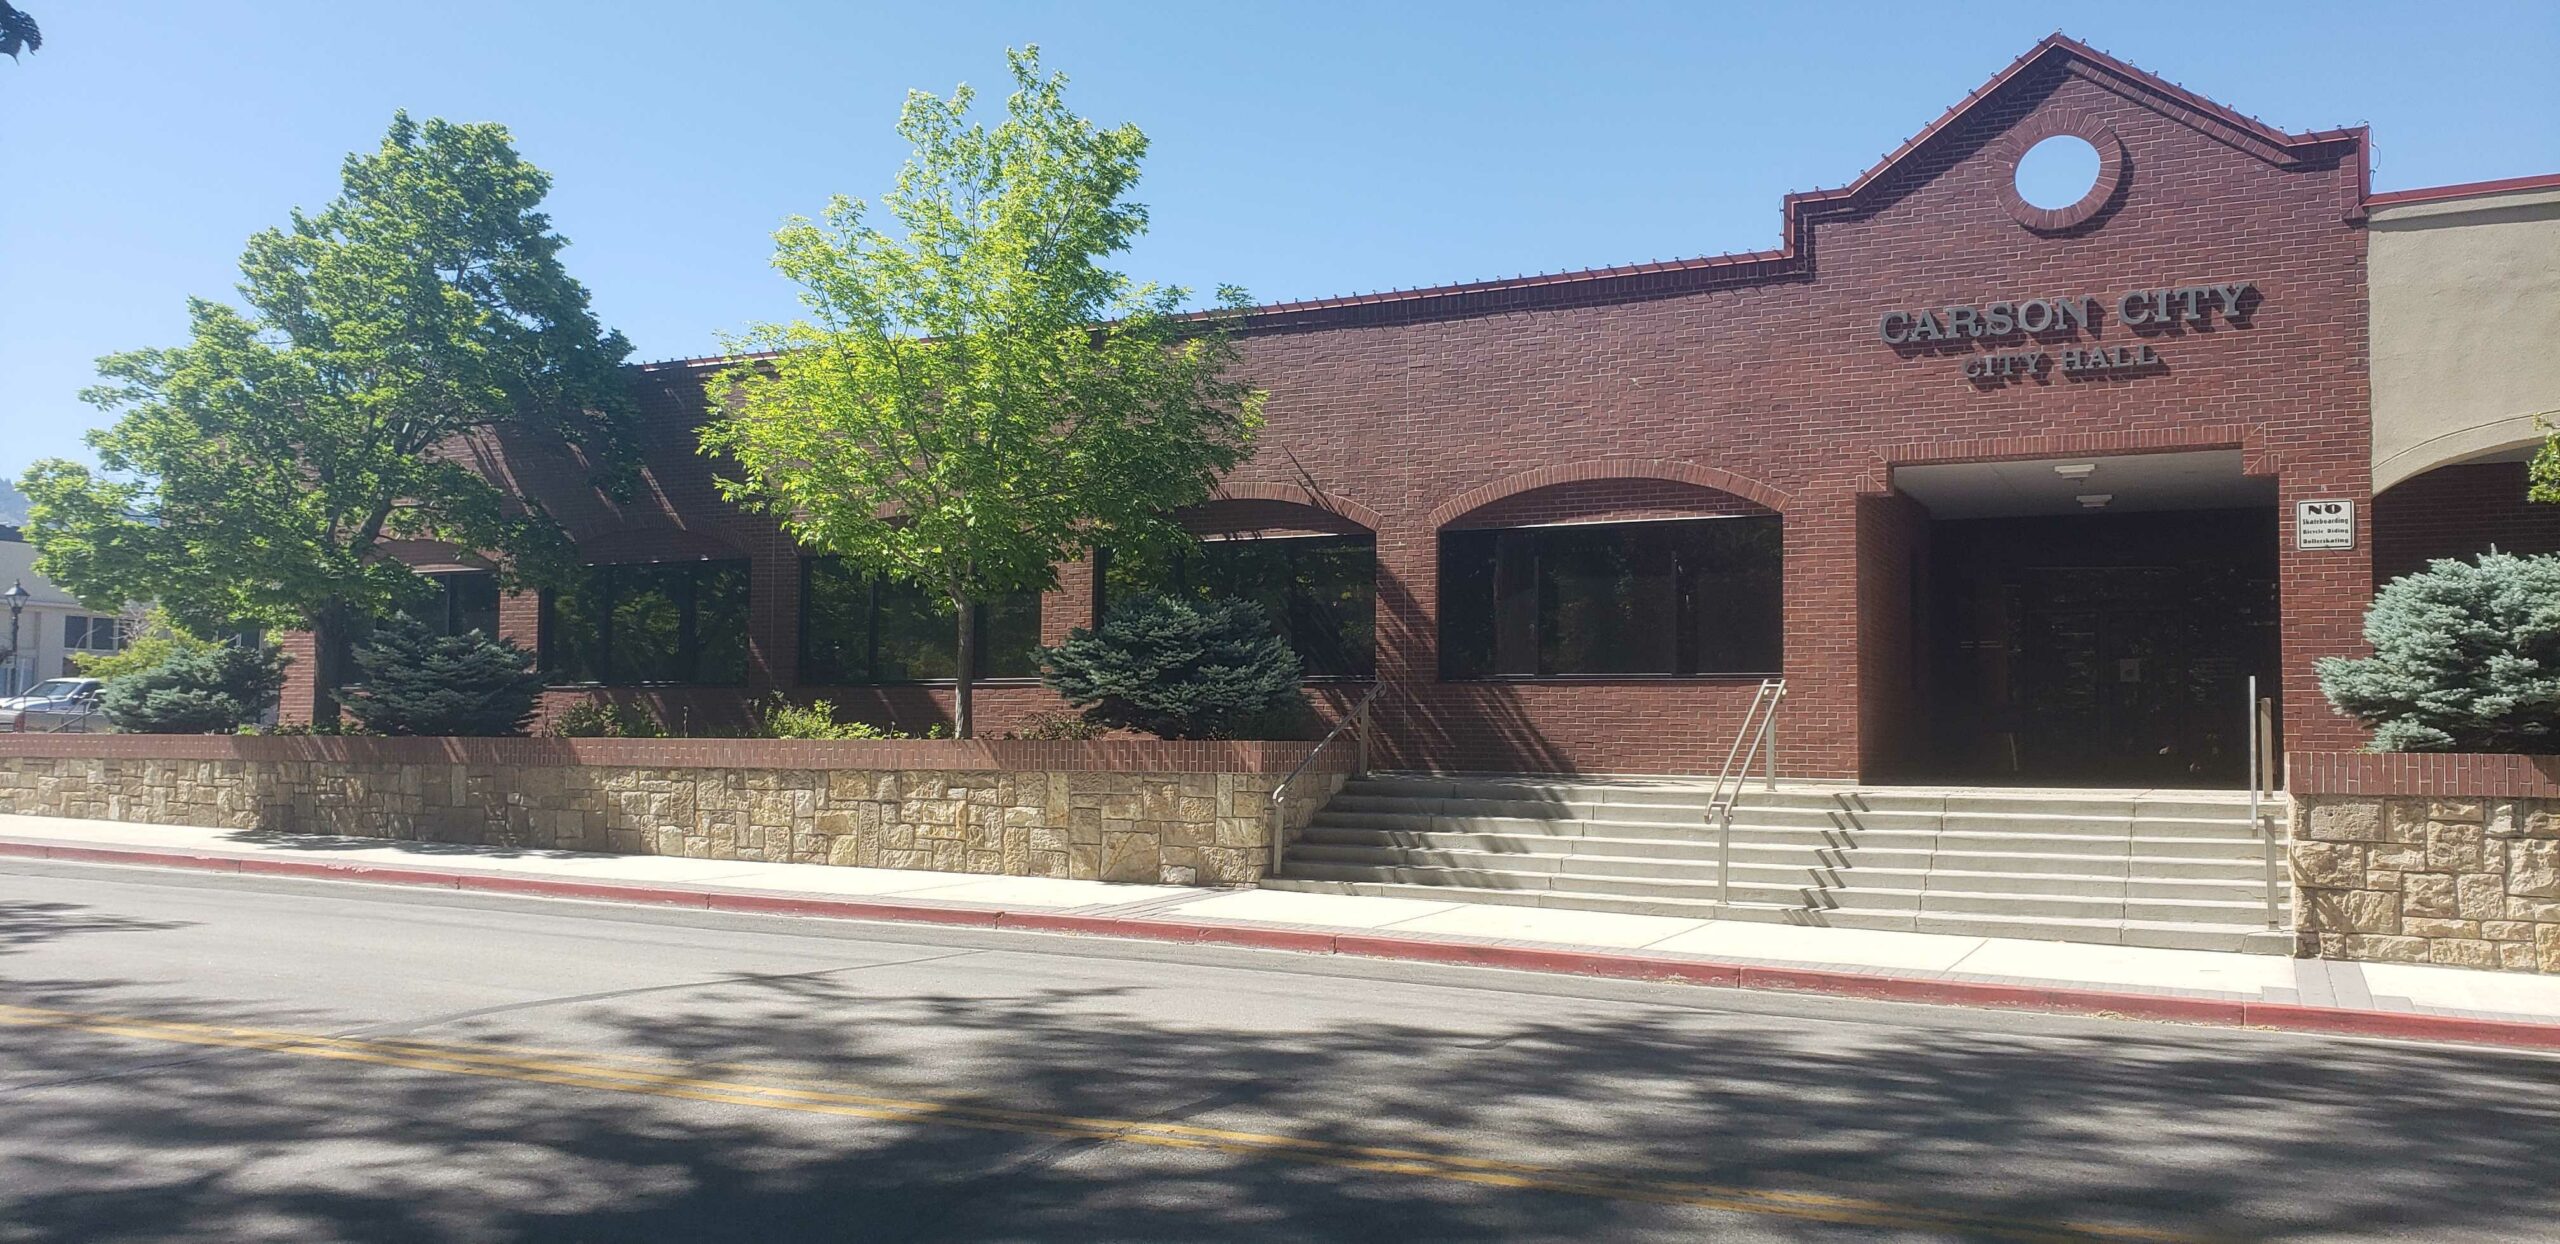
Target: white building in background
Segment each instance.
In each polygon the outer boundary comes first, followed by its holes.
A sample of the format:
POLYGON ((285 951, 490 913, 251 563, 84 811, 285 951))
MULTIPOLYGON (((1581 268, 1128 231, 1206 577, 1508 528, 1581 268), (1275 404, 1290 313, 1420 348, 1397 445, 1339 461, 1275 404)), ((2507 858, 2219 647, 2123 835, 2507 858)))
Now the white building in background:
POLYGON ((32 568, 36 552, 15 527, 0 526, 0 593, 16 583, 28 594, 15 619, 15 652, 11 652, 11 618, 0 608, 0 695, 12 695, 44 679, 76 673, 70 657, 82 651, 114 651, 123 647, 129 627, 121 617, 93 612, 32 568))

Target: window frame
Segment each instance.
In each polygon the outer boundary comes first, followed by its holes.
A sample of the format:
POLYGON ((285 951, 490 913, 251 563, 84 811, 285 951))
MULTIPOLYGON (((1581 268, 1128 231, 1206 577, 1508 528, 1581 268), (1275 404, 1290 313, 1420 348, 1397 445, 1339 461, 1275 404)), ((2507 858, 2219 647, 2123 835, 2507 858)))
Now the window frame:
POLYGON ((741 664, 737 678, 707 682, 699 677, 703 654, 700 638, 702 575, 724 565, 738 568, 745 597, 740 606, 742 619, 752 623, 753 567, 751 559, 732 557, 589 563, 578 568, 581 573, 601 572, 603 588, 596 617, 594 678, 565 681, 560 670, 560 625, 556 610, 557 588, 543 588, 538 597, 537 665, 549 688, 566 689, 625 687, 743 687, 749 684, 753 663, 752 637, 741 631, 741 664), (673 679, 625 680, 614 677, 614 619, 624 569, 671 567, 692 568, 696 577, 689 583, 685 599, 678 602, 679 624, 677 647, 680 662, 691 677, 673 679))
POLYGON ((122 616, 105 616, 82 614, 65 614, 64 619, 62 646, 64 651, 95 654, 120 652, 129 644, 130 638, 122 616), (94 642, 99 623, 105 623, 114 640, 110 646, 99 647, 94 642), (78 642, 72 641, 75 627, 80 638, 78 642))
MULTIPOLYGON (((843 558, 825 554, 805 554, 800 557, 793 686, 800 688, 912 687, 955 687, 959 680, 955 677, 880 679, 881 589, 887 578, 877 574, 859 574, 864 614, 862 676, 820 680, 811 676, 812 584, 822 563, 844 568, 843 558)), ((1040 686, 1045 675, 1035 672, 1031 674, 980 675, 971 679, 971 686, 1040 686)), ((976 617, 978 648, 982 666, 988 649, 987 632, 992 607, 982 603, 976 617)), ((1045 593, 1029 593, 1036 623, 1046 615, 1045 593)))
MULTIPOLYGON (((1332 673, 1304 673, 1304 655, 1299 653, 1302 665, 1301 684, 1310 686, 1365 685, 1378 681, 1380 664, 1376 610, 1378 581, 1377 536, 1366 532, 1315 532, 1274 535, 1226 534, 1194 537, 1201 549, 1216 545, 1248 543, 1295 544, 1305 547, 1349 547, 1365 545, 1369 553, 1368 605, 1370 610, 1366 672, 1332 673)), ((1096 547, 1088 554, 1092 565, 1092 616, 1098 624, 1108 610, 1109 600, 1108 578, 1113 557, 1110 548, 1096 547)), ((1178 553, 1169 567, 1175 592, 1189 592, 1185 580, 1185 564, 1195 551, 1186 549, 1178 553)), ((1274 618, 1284 642, 1291 642, 1285 618, 1274 618)))
MULTIPOLYGON (((1609 522, 1568 522, 1496 527, 1442 529, 1435 539, 1434 560, 1435 582, 1435 681, 1447 684, 1496 683, 1684 683, 1755 682, 1784 676, 1786 661, 1785 596, 1786 572, 1783 515, 1772 512, 1689 516, 1609 522), (1451 537, 1485 537, 1498 541, 1503 533, 1604 528, 1631 528, 1728 521, 1754 521, 1775 526, 1778 533, 1775 594, 1777 613, 1776 668, 1752 671, 1569 673, 1453 673, 1448 638, 1448 542, 1451 537)), ((1543 659, 1546 642, 1543 627, 1550 584, 1541 570, 1532 581, 1532 650, 1543 659)), ((1692 620, 1683 586, 1688 577, 1676 560, 1672 576, 1675 611, 1674 630, 1686 641, 1692 620)), ((1499 634, 1487 665, 1499 664, 1499 634)), ((1497 588, 1493 611, 1498 614, 1501 600, 1497 588)))

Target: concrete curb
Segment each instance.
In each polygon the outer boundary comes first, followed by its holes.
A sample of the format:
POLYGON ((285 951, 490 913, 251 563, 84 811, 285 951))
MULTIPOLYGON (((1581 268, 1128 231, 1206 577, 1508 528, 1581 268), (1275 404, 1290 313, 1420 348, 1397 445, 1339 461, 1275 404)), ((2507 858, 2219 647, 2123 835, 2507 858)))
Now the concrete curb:
POLYGON ((575 881, 318 861, 281 860, 174 850, 90 847, 0 838, 0 856, 361 882, 831 919, 921 923, 1262 949, 1768 991, 1824 994, 1887 1001, 2002 1008, 2324 1034, 2560 1050, 2560 1024, 2116 992, 2089 988, 1980 983, 1559 948, 1532 947, 1350 932, 949 906, 923 903, 711 891, 673 886, 575 881))

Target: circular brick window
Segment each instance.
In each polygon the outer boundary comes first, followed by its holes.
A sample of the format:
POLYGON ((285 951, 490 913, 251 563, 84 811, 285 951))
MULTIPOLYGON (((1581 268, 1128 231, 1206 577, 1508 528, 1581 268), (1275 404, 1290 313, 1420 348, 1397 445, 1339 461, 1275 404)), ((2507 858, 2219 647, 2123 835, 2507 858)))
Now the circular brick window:
POLYGON ((2034 119, 2003 138, 1997 154, 2006 160, 2008 175, 1999 182, 2000 194, 2013 217, 2033 231, 2050 232, 2069 230, 2093 220, 2114 201, 2125 176, 2125 153, 2113 129, 2066 115, 2034 119))
POLYGON ((2095 145, 2076 134, 2056 134, 2037 142, 2022 155, 2014 171, 2015 188, 2022 200, 2036 208, 2055 212, 2075 205, 2097 187, 2102 161, 2095 145))

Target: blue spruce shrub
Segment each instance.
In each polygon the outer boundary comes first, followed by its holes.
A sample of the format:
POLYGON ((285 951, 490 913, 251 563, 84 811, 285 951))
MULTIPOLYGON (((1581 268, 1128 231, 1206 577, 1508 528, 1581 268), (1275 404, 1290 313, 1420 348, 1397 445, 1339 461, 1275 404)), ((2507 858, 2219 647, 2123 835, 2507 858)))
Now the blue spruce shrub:
POLYGON ((2540 754, 2560 751, 2560 555, 2520 556, 2490 553, 2471 561, 2441 560, 2384 586, 2366 616, 2364 634, 2375 655, 2363 659, 2327 658, 2317 664, 2324 694, 2336 708, 2372 726, 2376 751, 2449 751, 2540 754))
POLYGON ((1096 724, 1142 730, 1169 739, 1230 738, 1300 695, 1301 664, 1258 605, 1246 601, 1206 602, 1142 593, 1114 603, 1096 629, 1077 628, 1060 646, 1043 650, 1048 684, 1096 724))

